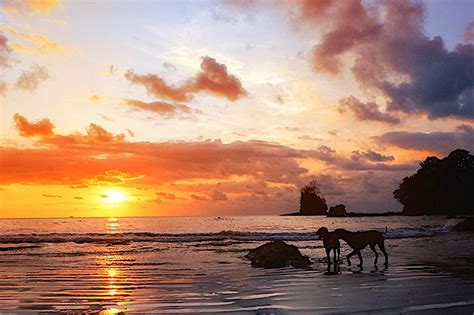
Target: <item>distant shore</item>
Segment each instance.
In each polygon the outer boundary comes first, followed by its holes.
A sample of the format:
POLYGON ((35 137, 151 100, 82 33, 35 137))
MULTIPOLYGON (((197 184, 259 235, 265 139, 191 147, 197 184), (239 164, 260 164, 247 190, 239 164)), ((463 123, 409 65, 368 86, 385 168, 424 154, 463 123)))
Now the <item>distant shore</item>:
POLYGON ((318 214, 303 214, 299 212, 295 212, 293 213, 283 214, 280 216, 315 216, 336 217, 370 217, 391 216, 404 216, 402 212, 395 212, 375 213, 361 213, 351 212, 341 215, 318 214))

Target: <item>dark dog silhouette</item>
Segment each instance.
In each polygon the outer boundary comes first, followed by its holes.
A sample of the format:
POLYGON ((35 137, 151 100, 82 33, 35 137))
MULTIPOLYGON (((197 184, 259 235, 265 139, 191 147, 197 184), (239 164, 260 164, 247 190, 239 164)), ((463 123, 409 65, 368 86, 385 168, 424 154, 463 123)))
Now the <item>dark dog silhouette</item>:
MULTIPOLYGON (((362 267, 363 263, 362 255, 360 251, 366 247, 369 246, 375 255, 374 265, 376 265, 378 260, 378 254, 376 250, 376 244, 380 249, 385 257, 384 265, 388 267, 388 255, 385 249, 384 242, 384 237, 382 233, 378 231, 373 230, 358 232, 354 232, 348 231, 344 229, 337 229, 331 233, 331 238, 338 240, 341 239, 345 241, 353 250, 352 252, 347 255, 348 266, 352 265, 350 259, 352 256, 357 254, 360 261, 359 267, 362 267)), ((385 232, 387 232, 387 227, 385 232)))
POLYGON ((326 227, 322 227, 315 233, 317 234, 319 239, 323 239, 323 242, 327 256, 328 270, 330 269, 330 256, 331 250, 333 250, 334 256, 334 263, 335 267, 336 265, 340 259, 340 244, 339 240, 335 237, 334 232, 329 232, 327 228, 326 227), (337 253, 337 258, 336 256, 337 253))

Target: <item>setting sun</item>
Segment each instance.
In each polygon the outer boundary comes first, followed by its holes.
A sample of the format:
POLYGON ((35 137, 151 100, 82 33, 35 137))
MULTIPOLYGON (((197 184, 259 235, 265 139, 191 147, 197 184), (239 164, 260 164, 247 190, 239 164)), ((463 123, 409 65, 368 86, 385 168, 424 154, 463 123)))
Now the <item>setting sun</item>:
POLYGON ((107 203, 115 204, 116 203, 120 203, 126 201, 127 197, 121 192, 117 190, 109 190, 99 195, 101 201, 107 203))

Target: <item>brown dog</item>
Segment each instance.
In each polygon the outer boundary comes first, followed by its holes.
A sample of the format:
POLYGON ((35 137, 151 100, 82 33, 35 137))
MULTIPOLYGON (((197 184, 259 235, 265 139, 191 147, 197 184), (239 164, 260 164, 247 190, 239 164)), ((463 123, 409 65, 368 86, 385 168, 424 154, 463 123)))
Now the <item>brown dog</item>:
POLYGON ((339 240, 335 237, 334 236, 334 232, 329 232, 327 228, 325 227, 320 227, 316 233, 317 234, 319 239, 323 239, 323 243, 326 251, 328 266, 328 270, 330 267, 330 254, 331 250, 333 250, 334 256, 334 265, 336 266, 337 263, 340 259, 340 244, 339 240), (337 257, 336 259, 336 255, 337 253, 337 257))
MULTIPOLYGON (((384 243, 384 237, 382 233, 377 231, 373 230, 358 232, 351 232, 344 229, 336 229, 332 234, 334 238, 343 240, 354 250, 347 255, 348 265, 351 265, 350 257, 356 254, 358 255, 360 262, 359 267, 362 267, 363 261, 362 256, 360 252, 364 247, 370 246, 371 250, 374 252, 375 256, 374 264, 376 265, 378 260, 378 254, 375 247, 377 244, 385 257, 385 261, 384 265, 388 267, 388 256, 385 250, 384 243)), ((387 232, 387 227, 385 232, 387 232)))

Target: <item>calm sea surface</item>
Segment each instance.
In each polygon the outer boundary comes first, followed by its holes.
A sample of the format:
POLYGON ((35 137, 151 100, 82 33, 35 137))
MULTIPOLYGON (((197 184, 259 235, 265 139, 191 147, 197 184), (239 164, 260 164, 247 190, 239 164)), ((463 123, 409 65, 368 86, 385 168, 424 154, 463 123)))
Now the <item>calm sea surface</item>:
POLYGON ((244 217, 191 217, 0 219, 0 313, 76 311, 82 313, 156 312, 161 313, 315 313, 377 310, 396 313, 410 311, 433 313, 451 311, 472 313, 474 305, 472 267, 474 252, 472 234, 448 232, 457 221, 436 217, 383 217, 351 218, 248 216, 244 217), (388 226, 387 243, 391 264, 387 270, 373 267, 370 250, 364 252, 366 270, 353 270, 343 265, 341 275, 325 277, 325 260, 321 242, 313 234, 319 226, 354 230, 377 229, 383 232, 388 226), (274 239, 281 239, 298 246, 314 263, 309 271, 289 268, 270 270, 252 268, 244 256, 248 250, 274 239))

